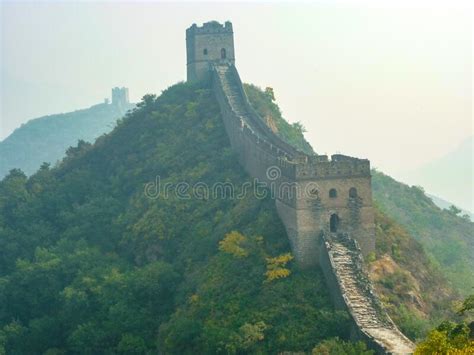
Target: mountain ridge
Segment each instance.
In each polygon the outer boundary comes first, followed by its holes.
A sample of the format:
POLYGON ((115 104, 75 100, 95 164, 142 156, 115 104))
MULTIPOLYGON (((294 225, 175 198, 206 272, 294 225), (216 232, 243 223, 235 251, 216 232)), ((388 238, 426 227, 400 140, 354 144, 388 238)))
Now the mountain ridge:
POLYGON ((53 165, 63 157, 67 148, 76 144, 78 140, 93 142, 98 136, 111 130, 117 121, 128 110, 135 105, 130 104, 123 107, 111 104, 103 103, 94 105, 88 108, 66 113, 54 114, 32 119, 22 125, 0 142, 0 178, 4 177, 10 169, 19 168, 29 175, 36 171, 44 161, 53 165))
POLYGON ((474 195, 474 187, 472 183, 474 176, 473 168, 474 164, 474 136, 470 136, 462 141, 460 144, 451 151, 442 156, 427 163, 415 170, 403 174, 403 179, 412 184, 420 185, 429 193, 437 196, 441 196, 444 200, 452 201, 455 206, 470 211, 470 213, 474 212, 474 207, 473 203, 474 195))

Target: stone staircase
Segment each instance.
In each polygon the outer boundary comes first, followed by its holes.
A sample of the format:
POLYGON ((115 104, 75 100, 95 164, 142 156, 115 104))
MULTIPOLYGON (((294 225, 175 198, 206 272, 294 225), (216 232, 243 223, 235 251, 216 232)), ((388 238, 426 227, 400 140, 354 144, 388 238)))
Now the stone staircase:
POLYGON ((377 344, 383 353, 394 354, 409 354, 413 353, 414 346, 412 342, 401 333, 396 326, 383 309, 378 299, 374 293, 371 283, 364 268, 362 255, 358 247, 357 243, 346 235, 337 235, 331 234, 325 241, 329 256, 330 262, 340 288, 344 302, 360 331, 370 340, 377 344))
POLYGON ((295 156, 303 154, 285 142, 271 131, 269 127, 264 122, 250 105, 245 93, 237 71, 234 66, 224 63, 214 65, 213 70, 217 77, 220 86, 229 105, 231 110, 252 133, 261 139, 266 141, 282 150, 288 156, 295 156))
POLYGON ((223 90, 225 93, 230 106, 233 112, 239 117, 244 118, 248 115, 246 108, 246 104, 243 97, 240 94, 240 89, 238 83, 236 83, 233 77, 229 66, 225 65, 219 65, 214 67, 221 81, 223 90))

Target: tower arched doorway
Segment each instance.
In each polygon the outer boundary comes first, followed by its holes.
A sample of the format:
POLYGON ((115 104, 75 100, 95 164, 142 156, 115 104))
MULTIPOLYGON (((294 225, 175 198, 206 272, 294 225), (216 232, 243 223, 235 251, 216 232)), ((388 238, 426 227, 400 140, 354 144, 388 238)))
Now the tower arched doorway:
POLYGON ((332 233, 336 233, 339 227, 340 220, 337 214, 336 215, 335 213, 330 216, 330 232, 332 233))
POLYGON ((227 49, 223 48, 221 50, 221 59, 226 59, 226 50, 227 49))

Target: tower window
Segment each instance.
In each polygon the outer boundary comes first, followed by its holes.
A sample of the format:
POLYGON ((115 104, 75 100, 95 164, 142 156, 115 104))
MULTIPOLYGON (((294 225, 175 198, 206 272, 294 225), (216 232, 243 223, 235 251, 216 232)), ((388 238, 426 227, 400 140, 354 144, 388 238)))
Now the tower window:
POLYGON ((336 198, 337 196, 337 190, 333 188, 329 190, 329 197, 332 198, 336 198))
POLYGON ((352 198, 356 198, 357 196, 357 189, 355 187, 351 187, 349 191, 349 197, 352 198))
POLYGON ((203 51, 203 54, 206 55, 208 54, 208 51, 206 47, 203 51))
POLYGON ((226 59, 226 52, 225 48, 222 48, 221 51, 221 59, 226 59))

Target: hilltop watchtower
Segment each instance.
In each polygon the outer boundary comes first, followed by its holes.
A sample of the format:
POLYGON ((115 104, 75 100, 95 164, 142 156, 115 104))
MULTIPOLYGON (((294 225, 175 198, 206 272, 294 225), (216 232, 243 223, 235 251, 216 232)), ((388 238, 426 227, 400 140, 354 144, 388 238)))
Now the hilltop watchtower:
POLYGON ((128 88, 122 87, 123 88, 116 87, 112 89, 112 105, 123 107, 126 107, 129 103, 129 92, 128 88))
POLYGON ((212 63, 223 62, 234 64, 235 60, 233 33, 232 23, 228 21, 223 25, 216 21, 205 22, 200 28, 195 23, 186 30, 187 69, 187 81, 198 81, 210 79, 210 67, 212 63))

